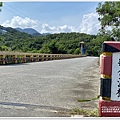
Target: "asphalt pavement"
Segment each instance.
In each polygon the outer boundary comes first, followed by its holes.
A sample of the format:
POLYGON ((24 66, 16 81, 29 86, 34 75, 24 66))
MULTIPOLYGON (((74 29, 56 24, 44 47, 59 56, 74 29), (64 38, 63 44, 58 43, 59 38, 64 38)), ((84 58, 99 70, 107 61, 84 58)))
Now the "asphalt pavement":
POLYGON ((83 57, 79 58, 67 59, 62 60, 58 60, 39 62, 25 63, 21 64, 7 65, 1 65, 0 68, 0 117, 69 117, 70 115, 64 113, 71 109, 78 108, 93 109, 97 109, 97 99, 96 101, 84 102, 85 103, 78 102, 78 100, 91 99, 97 97, 99 94, 99 87, 100 75, 99 71, 98 58, 96 57, 83 57))

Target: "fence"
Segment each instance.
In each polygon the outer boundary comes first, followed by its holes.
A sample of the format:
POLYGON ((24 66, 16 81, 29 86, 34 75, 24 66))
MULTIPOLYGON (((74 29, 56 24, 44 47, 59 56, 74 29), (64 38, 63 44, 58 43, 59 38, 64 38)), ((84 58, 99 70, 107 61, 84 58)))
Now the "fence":
POLYGON ((80 55, 64 54, 46 54, 32 53, 28 53, 12 52, 2 52, 4 51, 0 52, 0 65, 9 64, 25 63, 28 62, 38 62, 43 61, 54 60, 65 59, 76 58, 80 57, 84 57, 86 55, 80 55))

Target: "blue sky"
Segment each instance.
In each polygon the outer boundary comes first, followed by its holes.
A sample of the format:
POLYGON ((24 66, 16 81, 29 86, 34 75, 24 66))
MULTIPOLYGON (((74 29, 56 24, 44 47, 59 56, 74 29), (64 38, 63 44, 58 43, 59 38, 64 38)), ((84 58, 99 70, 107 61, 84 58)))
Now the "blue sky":
POLYGON ((96 12, 96 8, 98 4, 98 2, 83 2, 79 1, 81 2, 3 2, 2 12, 0 14, 0 24, 3 26, 7 27, 11 27, 16 28, 16 27, 25 28, 33 28, 37 30, 37 31, 41 33, 45 33, 49 32, 51 33, 70 32, 82 32, 90 34, 97 34, 97 32, 100 26, 98 20, 97 21, 98 16, 96 12))

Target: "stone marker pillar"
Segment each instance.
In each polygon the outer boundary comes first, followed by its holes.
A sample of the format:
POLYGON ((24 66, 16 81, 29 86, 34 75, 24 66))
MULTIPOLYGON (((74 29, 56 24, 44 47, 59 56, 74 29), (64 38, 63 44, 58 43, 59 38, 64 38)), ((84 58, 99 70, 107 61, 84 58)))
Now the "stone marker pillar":
POLYGON ((98 102, 98 106, 99 114, 101 117, 120 117, 120 42, 110 41, 105 41, 102 46, 102 54, 100 56, 100 71, 101 75, 100 84, 100 98, 98 102))
POLYGON ((83 40, 81 43, 80 41, 81 53, 82 55, 85 54, 85 46, 83 40))
POLYGON ((5 60, 6 56, 6 55, 3 54, 3 64, 6 64, 6 58, 5 60))

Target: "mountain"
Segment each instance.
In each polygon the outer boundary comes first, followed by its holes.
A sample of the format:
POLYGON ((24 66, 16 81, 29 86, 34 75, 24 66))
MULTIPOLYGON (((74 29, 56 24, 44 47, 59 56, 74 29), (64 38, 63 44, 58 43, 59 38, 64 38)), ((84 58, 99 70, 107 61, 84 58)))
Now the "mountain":
POLYGON ((3 34, 4 34, 8 31, 0 29, 0 33, 3 34))
POLYGON ((39 32, 32 28, 24 28, 26 29, 17 28, 6 27, 0 26, 0 32, 1 34, 5 34, 7 32, 8 28, 9 28, 10 31, 10 28, 13 32, 13 30, 17 30, 17 31, 26 33, 33 36, 45 36, 51 34, 49 33, 44 33, 40 34, 39 32))
POLYGON ((23 29, 19 28, 14 28, 17 30, 21 32, 23 32, 23 29))
POLYGON ((39 32, 32 28, 27 28, 23 29, 19 28, 14 28, 17 30, 21 32, 24 32, 31 35, 36 36, 41 36, 41 34, 39 32))
POLYGON ((50 35, 52 33, 42 33, 43 36, 50 35))
POLYGON ((0 34, 5 34, 7 32, 6 29, 5 30, 3 26, 0 26, 0 34))

